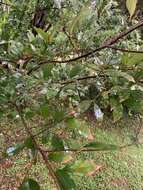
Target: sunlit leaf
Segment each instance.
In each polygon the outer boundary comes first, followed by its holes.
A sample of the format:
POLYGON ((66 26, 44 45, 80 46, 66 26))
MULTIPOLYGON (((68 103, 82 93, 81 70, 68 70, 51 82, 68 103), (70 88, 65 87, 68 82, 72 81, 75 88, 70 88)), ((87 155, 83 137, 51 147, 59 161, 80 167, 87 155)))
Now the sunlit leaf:
POLYGON ((51 34, 48 33, 43 31, 41 28, 35 28, 37 27, 34 28, 36 31, 40 36, 46 43, 50 43, 51 41, 51 34))
POLYGON ((143 61, 143 53, 140 54, 136 53, 125 53, 122 57, 122 63, 126 65, 131 66, 139 64, 143 61))
POLYGON ((134 14, 136 9, 137 1, 138 0, 126 0, 126 6, 130 14, 130 19, 134 14))
POLYGON ((88 15, 88 13, 89 15, 91 10, 90 7, 90 1, 88 1, 80 10, 78 14, 73 20, 70 27, 70 34, 73 34, 75 30, 82 22, 88 15))
POLYGON ((78 160, 68 166, 66 168, 67 171, 75 174, 84 175, 89 174, 87 173, 92 172, 95 168, 95 164, 89 160, 88 161, 86 160, 78 160))
POLYGON ((78 127, 79 125, 78 121, 76 121, 78 120, 74 118, 70 118, 66 120, 66 124, 69 129, 74 129, 78 127))
POLYGON ((72 158, 70 154, 69 153, 61 152, 60 151, 58 152, 49 153, 48 158, 50 161, 58 162, 65 163, 70 162, 68 161, 72 160, 72 158))

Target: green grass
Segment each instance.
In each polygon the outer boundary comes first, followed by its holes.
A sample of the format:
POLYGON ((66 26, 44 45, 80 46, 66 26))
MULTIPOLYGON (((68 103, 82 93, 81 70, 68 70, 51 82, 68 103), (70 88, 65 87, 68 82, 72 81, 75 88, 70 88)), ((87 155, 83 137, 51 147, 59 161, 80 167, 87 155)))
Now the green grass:
MULTIPOLYGON (((77 177, 75 178, 77 182, 77 189, 80 190, 113 190, 142 190, 143 186, 143 151, 142 147, 138 148, 134 146, 120 151, 108 152, 99 152, 87 154, 83 154, 79 156, 83 159, 94 159, 97 164, 98 165, 102 165, 103 167, 104 168, 93 177, 84 177, 81 181, 81 178, 77 177)), ((96 129, 95 132, 96 139, 102 141, 110 143, 121 145, 123 140, 116 131, 117 130, 111 131, 104 131, 100 129, 96 129)), ((124 140, 127 144, 129 140, 124 140)), ((125 132, 124 130, 124 134, 125 136, 125 132)))
MULTIPOLYGON (((77 157, 84 160, 86 159, 90 160, 94 160, 97 165, 103 166, 101 170, 96 173, 93 177, 88 177, 72 176, 75 180, 77 185, 76 190, 143 190, 143 147, 132 146, 127 148, 120 151, 104 152, 94 152, 82 153, 77 157)), ((94 128, 95 139, 98 141, 114 144, 121 145, 130 143, 130 138, 133 134, 133 131, 125 126, 125 128, 114 128, 106 129, 94 128)), ((51 185, 47 170, 42 163, 38 163, 32 167, 30 173, 29 171, 29 176, 34 176, 41 184, 42 190, 54 190, 54 187, 51 185)), ((24 173, 23 169, 26 162, 26 156, 22 156, 17 160, 15 160, 13 166, 9 168, 0 175, 7 175, 16 179, 15 175, 16 176, 22 172, 24 177, 24 173)), ((23 179, 20 175, 19 180, 23 179)))

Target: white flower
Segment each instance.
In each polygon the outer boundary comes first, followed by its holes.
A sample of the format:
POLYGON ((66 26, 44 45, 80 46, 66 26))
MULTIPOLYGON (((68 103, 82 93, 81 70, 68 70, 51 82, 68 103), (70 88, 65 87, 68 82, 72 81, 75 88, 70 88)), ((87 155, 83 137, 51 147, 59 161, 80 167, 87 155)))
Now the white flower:
POLYGON ((13 155, 13 151, 16 149, 13 147, 9 147, 6 152, 7 152, 8 155, 11 156, 13 155))
POLYGON ((94 113, 97 120, 103 120, 104 113, 103 113, 97 104, 94 104, 94 113))

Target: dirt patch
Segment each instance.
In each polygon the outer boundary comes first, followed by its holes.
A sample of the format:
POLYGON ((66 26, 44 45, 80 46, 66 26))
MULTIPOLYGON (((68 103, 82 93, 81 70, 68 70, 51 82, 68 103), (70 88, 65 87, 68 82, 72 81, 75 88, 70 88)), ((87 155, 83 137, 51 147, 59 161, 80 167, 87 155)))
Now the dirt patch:
POLYGON ((123 179, 115 179, 111 181, 111 184, 116 187, 119 189, 117 190, 131 190, 128 184, 128 180, 125 178, 121 178, 123 179))

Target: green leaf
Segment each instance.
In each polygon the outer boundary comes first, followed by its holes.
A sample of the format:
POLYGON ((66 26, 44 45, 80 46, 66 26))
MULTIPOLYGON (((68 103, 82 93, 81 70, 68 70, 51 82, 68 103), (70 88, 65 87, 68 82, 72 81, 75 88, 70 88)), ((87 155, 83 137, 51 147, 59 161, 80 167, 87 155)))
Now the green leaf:
POLYGON ((48 33, 43 31, 41 28, 38 28, 34 27, 34 28, 39 35, 46 43, 50 43, 51 41, 51 34, 48 33))
POLYGON ((137 3, 137 0, 126 0, 126 6, 130 14, 130 19, 132 17, 135 12, 137 3))
POLYGON ((49 142, 50 138, 49 139, 50 135, 48 130, 47 130, 43 132, 42 137, 42 142, 43 144, 47 144, 49 142))
POLYGON ((93 138, 89 127, 86 122, 73 118, 71 118, 67 120, 66 123, 69 128, 70 129, 74 129, 75 131, 76 132, 80 135, 90 140, 93 138))
POLYGON ((40 187, 38 183, 33 179, 29 178, 25 178, 22 183, 20 187, 19 186, 19 190, 40 190, 40 187))
POLYGON ((54 153, 50 153, 48 156, 48 159, 51 161, 58 162, 62 162, 64 158, 64 152, 52 152, 54 153))
POLYGON ((62 169, 58 169, 56 172, 56 176, 58 177, 59 185, 60 183, 61 190, 75 190, 76 188, 75 184, 73 180, 69 174, 69 173, 65 171, 67 170, 62 169))
POLYGON ((90 13, 91 12, 90 5, 90 1, 86 1, 88 2, 84 5, 86 6, 83 6, 80 10, 78 14, 73 20, 70 26, 70 34, 72 35, 77 28, 82 22, 90 13))
POLYGON ((74 77, 79 74, 82 70, 81 66, 78 64, 76 65, 72 68, 70 72, 70 76, 71 78, 74 77))
POLYGON ((120 98, 120 103, 124 102, 125 101, 130 97, 130 92, 127 88, 126 90, 122 90, 118 92, 119 100, 120 98))
POLYGON ((131 82, 135 82, 134 78, 130 75, 128 73, 124 72, 118 70, 117 72, 117 70, 109 69, 108 68, 107 74, 108 76, 113 77, 122 77, 131 82))
POLYGON ((51 72, 54 66, 53 64, 47 64, 42 67, 43 75, 44 79, 50 79, 48 78, 52 76, 52 72, 51 72))
POLYGON ((65 113, 66 115, 65 110, 59 109, 55 109, 52 114, 53 117, 56 122, 61 122, 65 117, 65 113))
POLYGON ((66 120, 66 124, 69 129, 73 129, 77 128, 79 124, 77 120, 74 118, 70 118, 66 120))
POLYGON ((35 113, 33 112, 35 111, 29 108, 26 108, 24 111, 26 119, 31 119, 34 115, 35 113))
POLYGON ((93 162, 85 160, 78 160, 73 163, 65 167, 66 169, 66 171, 76 174, 85 175, 91 172, 95 169, 95 164, 93 162))
POLYGON ((113 116, 114 122, 116 122, 122 118, 123 114, 123 108, 122 104, 119 104, 116 106, 117 107, 113 109, 113 116))
POLYGON ((114 122, 116 122, 122 118, 123 114, 123 105, 119 102, 118 98, 114 97, 111 97, 110 100, 111 109, 113 112, 113 118, 114 122))
POLYGON ((63 150, 64 148, 64 144, 63 140, 56 135, 55 134, 52 138, 52 139, 51 143, 53 148, 55 149, 53 150, 63 150))
POLYGON ((80 103, 78 107, 79 108, 81 113, 85 113, 83 112, 87 111, 91 104, 91 101, 89 100, 85 100, 81 102, 80 103))
POLYGON ((61 152, 52 152, 54 153, 50 153, 48 156, 48 159, 51 161, 58 162, 62 162, 62 163, 70 161, 72 159, 71 155, 67 154, 69 153, 61 152))
POLYGON ((128 108, 129 110, 134 112, 141 113, 143 112, 143 100, 141 100, 131 96, 125 103, 125 104, 128 108))
POLYGON ((26 139, 25 142, 25 146, 30 149, 34 148, 35 146, 31 137, 30 137, 26 139))
POLYGON ((49 109, 48 105, 42 105, 40 108, 40 112, 42 116, 46 118, 49 117, 50 113, 50 109, 49 109))
POLYGON ((122 62, 123 64, 131 66, 136 65, 141 63, 142 60, 143 62, 143 52, 142 54, 134 53, 124 53, 123 57, 122 58, 122 62))
POLYGON ((110 144, 103 143, 99 142, 92 142, 87 144, 83 147, 88 148, 93 148, 94 150, 101 151, 116 150, 118 149, 118 146, 110 144))
POLYGON ((89 127, 86 122, 82 121, 79 121, 79 127, 76 129, 79 134, 84 137, 88 139, 92 139, 93 137, 92 138, 91 132, 89 128, 89 127))

